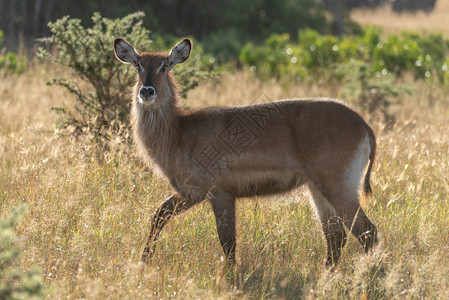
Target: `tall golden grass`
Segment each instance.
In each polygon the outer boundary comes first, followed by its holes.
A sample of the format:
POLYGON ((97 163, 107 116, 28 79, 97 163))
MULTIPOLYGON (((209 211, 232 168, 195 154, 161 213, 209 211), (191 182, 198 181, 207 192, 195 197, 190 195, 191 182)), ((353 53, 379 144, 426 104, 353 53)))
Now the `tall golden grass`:
MULTIPOLYGON (((22 241, 23 252, 15 268, 23 270, 38 266, 49 286, 48 298, 128 299, 167 298, 308 298, 330 299, 449 298, 449 100, 446 88, 420 82, 416 83, 413 94, 402 97, 395 127, 388 129, 374 118, 363 115, 375 130, 379 146, 372 179, 374 196, 368 200, 366 211, 381 233, 380 244, 373 254, 365 257, 359 244, 351 237, 336 272, 330 273, 324 269, 325 245, 321 230, 308 203, 307 191, 302 190, 268 199, 243 199, 237 203, 238 265, 233 271, 224 265, 210 205, 205 203, 173 219, 163 232, 155 256, 148 266, 139 262, 142 249, 148 233, 150 216, 159 203, 171 193, 168 184, 145 167, 132 148, 112 140, 110 152, 99 151, 92 137, 88 135, 75 138, 54 128, 56 117, 49 109, 71 101, 63 91, 45 86, 45 80, 51 77, 53 71, 40 65, 29 68, 21 77, 2 78, 0 84, 0 217, 7 217, 16 206, 26 204, 27 212, 17 229, 22 241)), ((222 81, 205 84, 190 93, 184 104, 193 107, 243 104, 281 98, 311 96, 337 96, 341 88, 337 85, 326 86, 312 85, 306 86, 259 81, 250 73, 224 74, 222 81)))
POLYGON ((359 9, 352 11, 350 15, 351 19, 360 24, 382 27, 385 33, 397 33, 403 31, 416 31, 420 33, 440 33, 449 36, 449 0, 438 0, 435 5, 435 7, 430 13, 418 12, 396 14, 388 5, 375 10, 363 9, 359 9))

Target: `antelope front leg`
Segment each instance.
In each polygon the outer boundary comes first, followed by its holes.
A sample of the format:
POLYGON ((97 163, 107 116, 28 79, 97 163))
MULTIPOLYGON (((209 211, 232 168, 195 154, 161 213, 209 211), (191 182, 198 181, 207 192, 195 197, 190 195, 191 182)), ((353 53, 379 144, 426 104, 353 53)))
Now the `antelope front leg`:
POLYGON ((224 253, 228 261, 234 264, 235 262, 236 237, 235 216, 235 197, 229 193, 225 191, 218 190, 210 191, 210 199, 215 217, 217 226, 217 230, 220 242, 223 248, 224 253))
POLYGON ((149 258, 154 253, 155 243, 160 232, 165 225, 171 218, 171 217, 184 211, 188 209, 197 203, 190 198, 184 198, 178 194, 174 194, 166 199, 156 210, 153 216, 149 237, 143 252, 142 259, 143 262, 147 262, 149 258))

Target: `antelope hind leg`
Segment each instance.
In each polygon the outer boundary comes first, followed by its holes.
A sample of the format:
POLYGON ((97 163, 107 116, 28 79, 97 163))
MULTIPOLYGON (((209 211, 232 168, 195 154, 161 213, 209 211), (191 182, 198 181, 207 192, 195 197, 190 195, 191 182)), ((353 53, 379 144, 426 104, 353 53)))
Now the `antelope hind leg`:
POLYGON ((327 245, 327 252, 326 267, 335 267, 340 258, 341 250, 346 245, 347 237, 344 228, 342 219, 338 215, 335 209, 317 188, 311 183, 309 183, 309 189, 312 195, 314 207, 322 225, 323 232, 325 236, 327 245))
POLYGON ((215 217, 216 221, 218 236, 224 252, 227 261, 233 264, 235 263, 236 237, 235 214, 235 197, 228 192, 219 190, 215 190, 210 192, 210 199, 215 217))

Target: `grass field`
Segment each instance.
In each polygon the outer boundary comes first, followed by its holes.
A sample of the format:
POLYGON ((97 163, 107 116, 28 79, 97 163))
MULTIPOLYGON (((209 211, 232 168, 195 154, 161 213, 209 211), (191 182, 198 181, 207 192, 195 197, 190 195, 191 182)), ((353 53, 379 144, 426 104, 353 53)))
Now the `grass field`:
MULTIPOLYGON (((449 176, 449 100, 446 89, 419 82, 414 85, 412 94, 400 98, 403 104, 398 108, 396 125, 390 130, 371 116, 364 115, 377 134, 378 150, 372 178, 374 196, 368 200, 366 211, 381 233, 380 244, 372 255, 366 257, 354 237, 350 238, 336 272, 330 273, 324 269, 325 245, 321 230, 308 203, 308 191, 302 190, 269 199, 242 199, 237 203, 238 257, 239 264, 235 270, 225 268, 210 206, 207 202, 175 218, 164 230, 154 258, 148 266, 138 262, 148 233, 150 216, 159 203, 171 193, 165 180, 153 175, 134 154, 133 148, 111 141, 111 152, 101 152, 89 136, 74 138, 55 129, 56 115, 49 110, 53 106, 71 102, 62 91, 45 85, 45 79, 50 78, 53 71, 43 66, 30 67, 23 76, 3 78, 0 82, 0 214, 2 218, 8 217, 17 206, 26 205, 26 212, 17 228, 22 253, 15 268, 22 270, 38 267, 45 278, 48 298, 92 299, 199 298, 309 298, 330 299, 449 298, 449 176)), ((285 97, 338 95, 340 86, 287 86, 274 82, 261 83, 248 73, 225 74, 220 84, 214 83, 205 84, 190 93, 184 104, 194 107, 217 104, 228 105, 266 101, 285 97)))
POLYGON ((409 31, 440 33, 449 36, 449 0, 438 0, 435 5, 435 9, 428 13, 421 12, 396 14, 390 7, 382 7, 376 10, 370 10, 360 9, 352 11, 350 15, 351 19, 360 24, 382 27, 386 33, 397 33, 405 30, 409 31))

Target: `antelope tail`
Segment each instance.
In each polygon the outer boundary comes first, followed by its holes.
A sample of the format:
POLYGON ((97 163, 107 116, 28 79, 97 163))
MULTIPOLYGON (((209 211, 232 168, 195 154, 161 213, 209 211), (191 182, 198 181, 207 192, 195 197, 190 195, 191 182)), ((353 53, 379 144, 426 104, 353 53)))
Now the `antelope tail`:
POLYGON ((370 161, 365 175, 364 182, 363 195, 365 199, 369 196, 373 195, 372 194, 372 189, 370 183, 370 177, 375 157, 376 147, 376 141, 374 133, 371 128, 368 125, 367 128, 371 149, 370 155, 369 157, 370 161))

